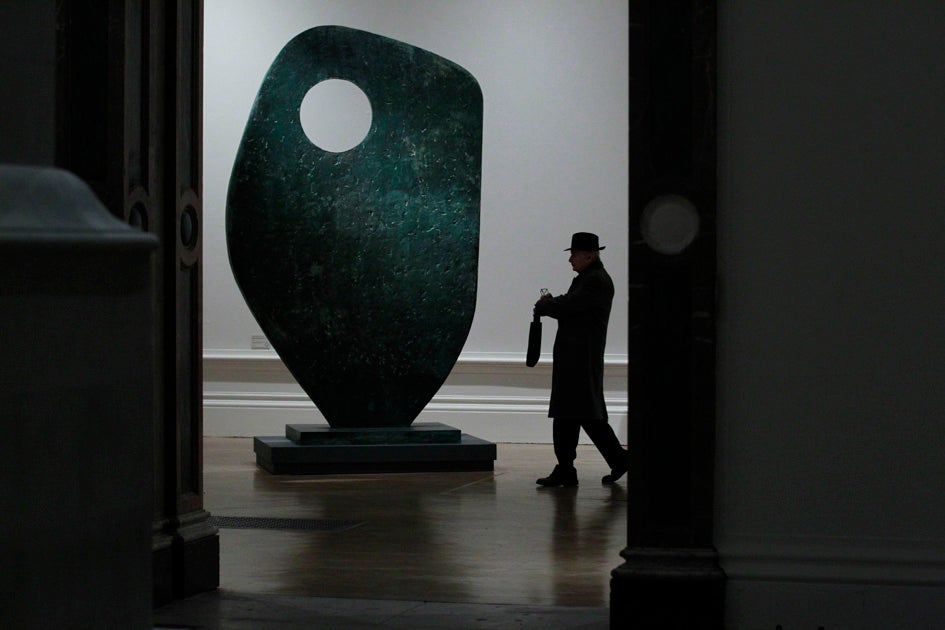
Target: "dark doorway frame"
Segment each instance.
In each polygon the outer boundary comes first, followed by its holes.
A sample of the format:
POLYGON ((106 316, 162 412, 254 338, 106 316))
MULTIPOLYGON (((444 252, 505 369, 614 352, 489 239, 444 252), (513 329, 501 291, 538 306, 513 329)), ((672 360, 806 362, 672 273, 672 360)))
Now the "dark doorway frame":
POLYGON ((714 0, 635 0, 631 2, 630 49, 629 278, 628 479, 628 545, 621 554, 626 562, 612 572, 611 627, 723 628, 725 577, 713 545, 713 496, 715 443, 716 121, 716 8, 714 0), (699 216, 696 239, 679 251, 660 250, 643 227, 653 209, 670 196, 687 201, 699 216))
POLYGON ((155 605, 217 588, 219 581, 219 536, 203 507, 202 324, 202 178, 203 0, 152 2, 145 0, 111 0, 93 3, 57 0, 55 21, 56 41, 55 165, 73 172, 86 181, 113 215, 139 229, 157 236, 160 244, 154 260, 153 342, 155 346, 153 432, 154 447, 153 598, 155 605))
MULTIPOLYGON (((630 7, 630 143, 629 432, 630 458, 627 548, 621 553, 626 562, 612 572, 611 605, 612 627, 668 622, 667 611, 680 611, 679 627, 722 627, 724 580, 713 545, 713 480, 715 412, 715 154, 716 8, 713 0, 632 0, 630 7), (673 193, 690 200, 698 211, 701 229, 694 243, 678 254, 660 254, 647 245, 639 225, 645 209, 656 197, 673 193)), ((159 401, 154 418, 156 490, 154 530, 155 604, 216 588, 219 581, 219 538, 202 506, 201 294, 202 48, 203 8, 201 0, 162 3, 111 0, 91 8, 69 0, 57 0, 56 164, 82 175, 116 216, 158 236, 162 247, 156 261, 155 345, 159 349, 154 392, 159 401)))

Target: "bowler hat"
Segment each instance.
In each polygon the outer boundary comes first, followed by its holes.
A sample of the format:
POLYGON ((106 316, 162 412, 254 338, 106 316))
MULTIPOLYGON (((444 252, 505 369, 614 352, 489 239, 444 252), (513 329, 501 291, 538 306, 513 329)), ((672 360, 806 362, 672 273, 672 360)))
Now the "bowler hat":
POLYGON ((606 246, 599 246, 599 240, 596 234, 585 232, 580 232, 572 234, 571 246, 563 251, 577 250, 582 251, 596 251, 605 249, 606 246))

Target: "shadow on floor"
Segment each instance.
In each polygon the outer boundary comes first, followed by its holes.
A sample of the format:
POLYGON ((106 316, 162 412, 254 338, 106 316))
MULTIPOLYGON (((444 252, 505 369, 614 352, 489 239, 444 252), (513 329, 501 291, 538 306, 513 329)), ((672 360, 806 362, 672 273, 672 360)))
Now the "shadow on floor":
POLYGON ((433 602, 397 601, 249 594, 219 590, 169 604, 155 611, 155 629, 246 630, 307 630, 320 629, 357 630, 379 628, 395 628, 425 630, 473 630, 477 629, 538 630, 605 629, 609 625, 609 610, 604 608, 441 603, 433 602))

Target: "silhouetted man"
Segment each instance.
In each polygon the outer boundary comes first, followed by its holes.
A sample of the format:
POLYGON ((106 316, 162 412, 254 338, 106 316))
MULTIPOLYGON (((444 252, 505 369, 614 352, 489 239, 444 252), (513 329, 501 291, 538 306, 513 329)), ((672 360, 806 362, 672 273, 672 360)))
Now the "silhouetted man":
POLYGON ((603 393, 603 374, 606 334, 614 293, 614 286, 600 259, 599 239, 596 234, 581 232, 572 235, 569 261, 577 274, 566 294, 555 297, 546 294, 535 304, 534 315, 554 317, 559 323, 553 349, 553 370, 549 417, 553 417, 553 441, 557 464, 550 475, 536 480, 539 485, 550 487, 578 485, 578 480, 574 462, 581 427, 586 432, 611 468, 611 473, 602 478, 603 484, 615 483, 627 470, 627 454, 609 424, 603 393))

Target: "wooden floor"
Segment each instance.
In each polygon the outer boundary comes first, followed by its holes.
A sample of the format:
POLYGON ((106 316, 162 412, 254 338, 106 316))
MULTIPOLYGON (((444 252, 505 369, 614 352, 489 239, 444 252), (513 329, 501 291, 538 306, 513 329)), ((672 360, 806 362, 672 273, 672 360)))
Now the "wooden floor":
POLYGON ((610 571, 622 563, 619 553, 626 545, 626 477, 614 486, 602 486, 599 478, 609 470, 593 446, 579 446, 577 465, 580 487, 546 489, 535 485, 535 479, 550 472, 554 460, 551 445, 499 444, 494 472, 316 476, 273 476, 255 465, 251 438, 205 438, 205 507, 213 516, 343 520, 338 531, 221 528, 221 588, 247 593, 440 602, 601 607, 608 606, 610 571))

